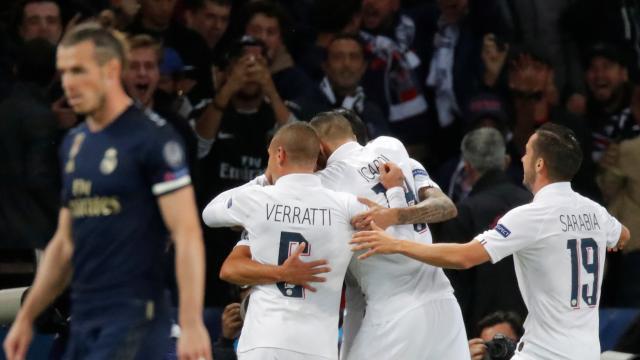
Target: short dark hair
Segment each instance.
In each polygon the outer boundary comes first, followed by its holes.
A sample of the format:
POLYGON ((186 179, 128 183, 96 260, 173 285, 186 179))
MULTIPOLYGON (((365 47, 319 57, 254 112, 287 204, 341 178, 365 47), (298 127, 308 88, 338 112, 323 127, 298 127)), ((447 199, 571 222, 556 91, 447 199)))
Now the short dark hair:
POLYGON ((551 181, 571 181, 580 167, 583 159, 583 155, 581 147, 573 131, 565 126, 553 123, 545 123, 535 131, 538 137, 532 145, 535 155, 543 158, 548 171, 548 176, 551 181))
POLYGON ((210 2, 220 6, 229 7, 233 6, 232 5, 232 1, 230 0, 186 0, 188 1, 184 1, 184 9, 186 10, 193 11, 191 12, 197 11, 201 9, 205 6, 205 3, 210 2))
POLYGON ((277 19, 283 42, 287 36, 286 31, 291 28, 292 22, 289 14, 285 8, 280 5, 280 4, 270 0, 258 0, 256 1, 251 1, 246 5, 244 13, 244 18, 242 30, 245 34, 246 27, 250 20, 256 15, 261 14, 267 17, 277 19))
POLYGON ((62 10, 60 5, 57 0, 23 0, 16 3, 13 9, 13 18, 11 22, 11 30, 15 32, 16 36, 19 32, 19 28, 23 23, 25 15, 25 9, 27 5, 34 3, 52 3, 56 5, 60 11, 60 15, 62 18, 62 10))
POLYGON ((317 0, 312 3, 310 13, 312 27, 319 33, 338 33, 343 31, 346 26, 350 23, 355 15, 361 10, 362 4, 362 0, 317 0))
POLYGON ((121 62, 123 71, 128 63, 128 45, 126 40, 122 34, 112 30, 106 29, 94 22, 82 23, 63 36, 59 46, 66 47, 73 46, 86 41, 92 42, 95 46, 95 57, 98 64, 103 65, 108 61, 115 58, 121 62))
POLYGON ((351 123, 347 118, 343 110, 333 110, 319 113, 310 120, 310 124, 317 132, 321 140, 336 140, 343 139, 347 137, 354 137, 354 129, 351 123))
POLYGON ((502 323, 508 323, 511 327, 519 340, 524 333, 523 323, 520 315, 512 311, 497 311, 490 314, 481 319, 477 324, 476 327, 477 336, 480 336, 481 332, 486 328, 502 323))
POLYGON ((370 138, 367 126, 356 112, 352 110, 344 108, 338 108, 333 111, 341 115, 348 120, 351 126, 353 132, 359 144, 364 145, 369 142, 370 138))
POLYGON ((338 33, 332 38, 327 46, 327 50, 331 45, 337 41, 344 40, 348 40, 356 42, 364 55, 366 55, 365 46, 365 44, 363 40, 360 36, 356 34, 344 33, 338 33))

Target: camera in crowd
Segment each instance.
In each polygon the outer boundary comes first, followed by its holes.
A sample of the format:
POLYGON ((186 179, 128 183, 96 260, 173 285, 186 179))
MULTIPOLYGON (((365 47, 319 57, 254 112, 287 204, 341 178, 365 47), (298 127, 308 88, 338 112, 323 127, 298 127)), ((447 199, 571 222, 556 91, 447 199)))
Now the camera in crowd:
POLYGON ((487 350, 485 354, 484 360, 506 360, 511 358, 514 354, 516 347, 516 342, 502 334, 496 334, 491 341, 485 343, 487 350))

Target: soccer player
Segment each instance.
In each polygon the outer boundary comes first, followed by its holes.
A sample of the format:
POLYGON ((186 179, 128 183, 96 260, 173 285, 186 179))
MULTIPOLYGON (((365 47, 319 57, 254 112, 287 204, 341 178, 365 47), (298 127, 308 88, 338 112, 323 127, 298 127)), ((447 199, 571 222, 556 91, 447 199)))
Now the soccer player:
POLYGON ((354 230, 350 222, 352 217, 367 209, 355 196, 325 189, 314 173, 320 148, 316 132, 306 123, 299 122, 286 125, 277 132, 268 148, 269 158, 267 170, 269 181, 274 186, 245 185, 220 194, 203 211, 204 222, 210 227, 231 226, 244 226, 245 236, 228 257, 221 270, 221 279, 243 285, 254 285, 238 347, 238 358, 242 360, 283 359, 338 359, 338 324, 340 300, 343 280, 352 255, 348 243, 354 230), (299 261, 300 256, 307 258, 308 262, 299 261), (309 282, 317 282, 314 289, 309 282), (326 279, 317 275, 326 273, 326 279), (328 265, 323 259, 330 259, 328 265))
MULTIPOLYGON (((345 321, 345 336, 341 355, 342 359, 369 359, 381 357, 391 359, 469 359, 466 333, 460 309, 449 282, 441 269, 432 266, 410 261, 400 256, 395 255, 376 258, 366 262, 352 262, 348 271, 359 285, 364 294, 366 305, 363 319, 358 319, 359 311, 350 305, 357 302, 357 289, 347 288, 347 295, 356 294, 347 298, 347 317, 345 321), (357 334, 353 333, 358 327, 348 322, 362 320, 357 334)), ((311 122, 321 139, 321 163, 326 163, 325 168, 317 173, 326 188, 348 192, 363 198, 367 198, 386 208, 393 207, 396 214, 395 223, 402 224, 389 229, 396 234, 426 243, 431 243, 431 236, 426 222, 443 221, 455 215, 455 206, 426 176, 426 171, 410 159, 402 143, 392 137, 378 137, 364 146, 357 143, 350 124, 340 111, 330 111, 316 116, 311 122), (402 170, 401 186, 386 190, 381 181, 380 169, 390 162, 397 164, 402 170), (418 203, 417 193, 425 200, 418 203)))
POLYGON ((562 126, 548 123, 542 126, 531 136, 526 145, 526 152, 522 159, 524 170, 524 184, 534 195, 533 201, 510 211, 501 218, 495 228, 482 233, 466 244, 422 244, 411 241, 398 241, 379 229, 357 233, 353 238, 354 250, 369 250, 359 257, 363 259, 375 254, 401 254, 432 265, 450 268, 468 268, 490 260, 494 263, 509 255, 513 254, 518 283, 529 312, 524 325, 525 332, 518 345, 514 359, 524 360, 537 359, 599 359, 598 309, 606 249, 616 251, 624 246, 630 236, 628 229, 609 214, 603 207, 573 191, 569 182, 580 166, 582 154, 579 144, 571 131, 562 126))
POLYGON ((133 105, 121 82, 122 69, 126 66, 126 46, 117 35, 94 24, 77 26, 63 38, 58 48, 57 63, 66 97, 75 112, 86 116, 86 121, 68 134, 60 150, 63 176, 63 205, 59 213, 58 228, 46 250, 34 283, 4 343, 7 359, 25 359, 32 336, 33 320, 70 282, 72 297, 71 333, 66 355, 67 359, 157 359, 164 357, 169 341, 170 324, 167 304, 165 300, 161 260, 170 232, 176 247, 176 263, 180 297, 179 317, 182 333, 178 343, 178 352, 181 359, 211 359, 210 341, 202 321, 204 270, 203 247, 194 198, 182 145, 173 130, 160 117, 149 117, 133 105))

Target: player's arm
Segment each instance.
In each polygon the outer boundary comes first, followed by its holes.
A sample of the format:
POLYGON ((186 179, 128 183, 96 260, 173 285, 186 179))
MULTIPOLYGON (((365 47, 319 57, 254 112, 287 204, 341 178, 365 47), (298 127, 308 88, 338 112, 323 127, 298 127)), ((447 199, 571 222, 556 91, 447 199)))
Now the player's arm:
POLYGON ((615 247, 608 249, 611 251, 616 252, 623 249, 628 241, 630 240, 631 235, 629 230, 626 226, 621 224, 621 230, 620 235, 615 247))
POLYGON ((241 200, 239 195, 253 187, 262 186, 266 186, 270 184, 268 174, 259 176, 245 184, 235 188, 230 189, 221 193, 209 202, 202 213, 202 217, 205 224, 210 227, 228 227, 243 226, 248 216, 252 215, 252 212, 245 207, 244 201, 241 200))
POLYGON ((224 262, 220 271, 220 278, 225 281, 239 285, 252 285, 271 284, 281 282, 302 286, 311 291, 317 291, 310 283, 317 282, 324 282, 325 278, 317 275, 331 271, 326 260, 319 260, 308 262, 301 261, 300 257, 304 250, 305 244, 301 243, 283 264, 278 266, 275 265, 263 264, 253 260, 249 246, 241 245, 235 247, 224 262))
POLYGON ((179 356, 194 359, 202 357, 211 359, 210 341, 202 319, 205 276, 205 264, 203 239, 197 215, 193 188, 189 185, 159 197, 158 202, 164 221, 172 236, 176 251, 176 273, 179 290, 179 317, 182 334, 179 340, 178 347, 179 356))
POLYGON ((69 282, 72 274, 72 265, 71 261, 73 250, 73 246, 71 230, 71 216, 68 208, 62 208, 59 213, 57 230, 46 249, 38 269, 34 283, 5 340, 4 345, 5 354, 9 360, 26 358, 28 347, 32 337, 32 325, 35 318, 65 289, 69 282))
POLYGON ((400 240, 393 237, 386 233, 374 223, 372 223, 373 230, 369 231, 363 231, 355 233, 350 243, 354 245, 352 251, 365 250, 369 250, 358 257, 361 260, 376 254, 400 254, 428 264, 444 268, 461 269, 467 269, 490 260, 490 256, 483 245, 475 239, 469 242, 462 244, 427 244, 404 240, 400 240))
MULTIPOLYGON (((434 223, 445 221, 457 216, 457 209, 455 205, 438 187, 432 186, 424 186, 420 188, 418 194, 420 202, 411 206, 403 206, 393 205, 390 198, 397 193, 397 189, 403 189, 404 183, 404 176, 401 169, 394 163, 389 162, 380 168, 380 181, 387 190, 387 198, 390 199, 390 208, 386 208, 377 206, 372 202, 365 200, 360 200, 371 208, 368 211, 358 215, 353 219, 352 223, 358 230, 367 229, 371 221, 375 221, 379 225, 384 228, 392 225, 409 224, 434 223)), ((403 195, 404 191, 399 191, 403 195)))

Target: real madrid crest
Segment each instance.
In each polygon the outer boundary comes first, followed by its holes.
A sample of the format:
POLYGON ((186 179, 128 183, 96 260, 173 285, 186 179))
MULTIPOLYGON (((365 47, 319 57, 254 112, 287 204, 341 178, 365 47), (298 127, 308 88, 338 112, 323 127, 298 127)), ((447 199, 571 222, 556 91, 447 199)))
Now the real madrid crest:
POLYGON ((117 153, 117 149, 110 147, 105 151, 104 156, 100 164, 100 170, 102 174, 107 175, 111 174, 116 168, 118 164, 117 153))

